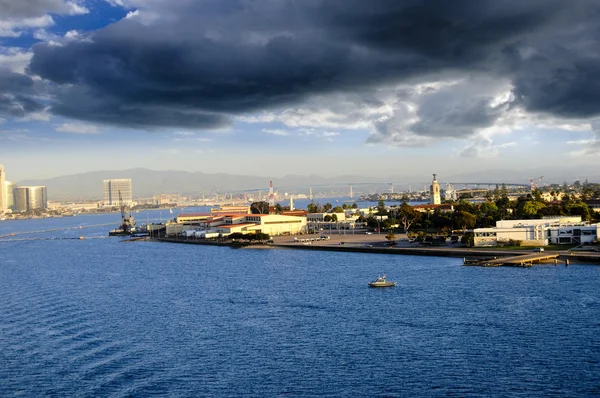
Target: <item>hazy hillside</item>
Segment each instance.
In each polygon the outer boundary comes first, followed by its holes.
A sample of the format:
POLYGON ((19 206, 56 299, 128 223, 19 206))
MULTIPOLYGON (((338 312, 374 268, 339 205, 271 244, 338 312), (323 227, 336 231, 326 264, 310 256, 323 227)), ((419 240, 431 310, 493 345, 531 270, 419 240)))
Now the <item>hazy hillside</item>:
MULTIPOLYGON (((103 179, 131 178, 135 197, 166 193, 193 194, 215 192, 225 192, 245 190, 268 190, 270 177, 266 176, 256 176, 221 174, 206 174, 199 172, 171 171, 158 171, 141 168, 137 169, 114 171, 98 171, 46 179, 20 181, 17 185, 45 185, 48 189, 48 195, 51 200, 103 199, 103 179)), ((272 178, 274 185, 281 190, 287 188, 314 185, 316 191, 319 185, 333 184, 348 181, 370 181, 368 177, 352 176, 346 176, 329 179, 313 175, 306 176, 289 175, 279 179, 272 178)))
MULTIPOLYGON (((17 185, 44 185, 48 187, 48 197, 54 200, 103 199, 103 179, 131 178, 135 197, 166 193, 193 194, 250 190, 268 190, 270 176, 257 176, 222 174, 207 174, 200 172, 172 171, 158 171, 139 168, 135 169, 114 171, 98 171, 46 179, 20 181, 17 185)), ((406 190, 410 184, 413 190, 419 190, 429 185, 432 175, 422 168, 417 172, 407 170, 388 176, 371 177, 355 175, 345 175, 329 178, 313 175, 304 176, 296 175, 287 175, 281 178, 272 178, 275 188, 284 192, 307 192, 310 185, 314 192, 325 191, 349 191, 344 185, 351 183, 357 184, 354 188, 355 192, 378 192, 387 191, 389 182, 393 182, 395 191, 406 190), (376 185, 358 185, 358 183, 376 183, 381 183, 376 185)), ((536 178, 544 174, 544 183, 553 183, 572 182, 579 178, 582 182, 586 178, 591 182, 600 182, 600 173, 590 166, 565 169, 530 169, 516 172, 509 170, 489 170, 449 175, 438 173, 438 179, 442 185, 448 182, 458 183, 463 182, 520 183, 527 184, 530 178, 536 178)))

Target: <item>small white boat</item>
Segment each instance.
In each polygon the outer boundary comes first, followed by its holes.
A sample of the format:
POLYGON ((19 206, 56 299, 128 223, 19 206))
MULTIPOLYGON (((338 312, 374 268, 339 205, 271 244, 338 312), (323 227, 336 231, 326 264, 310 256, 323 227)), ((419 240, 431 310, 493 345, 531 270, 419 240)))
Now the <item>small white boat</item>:
POLYGON ((396 282, 388 281, 387 282, 386 275, 382 275, 384 276, 379 276, 376 280, 368 283, 369 287, 377 288, 380 287, 392 287, 396 285, 396 282))

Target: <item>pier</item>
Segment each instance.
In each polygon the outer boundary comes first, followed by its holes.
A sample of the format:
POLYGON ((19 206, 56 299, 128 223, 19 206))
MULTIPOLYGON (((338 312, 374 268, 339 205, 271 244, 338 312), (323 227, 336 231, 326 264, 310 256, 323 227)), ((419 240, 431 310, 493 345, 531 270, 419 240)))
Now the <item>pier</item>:
POLYGON ((515 256, 490 259, 470 260, 464 259, 464 265, 470 265, 491 267, 498 266, 516 266, 527 267, 531 266, 535 263, 540 263, 546 261, 559 259, 560 254, 556 253, 534 253, 532 254, 526 254, 515 256))

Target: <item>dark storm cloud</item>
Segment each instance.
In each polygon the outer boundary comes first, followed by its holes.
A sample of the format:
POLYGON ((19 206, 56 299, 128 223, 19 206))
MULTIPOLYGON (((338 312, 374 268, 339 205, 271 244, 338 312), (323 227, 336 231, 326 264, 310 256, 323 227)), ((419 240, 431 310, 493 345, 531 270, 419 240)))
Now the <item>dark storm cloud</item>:
MULTIPOLYGON (((84 40, 69 42, 61 46, 42 44, 35 46, 29 71, 62 86, 56 93, 53 112, 79 119, 133 126, 152 126, 218 127, 227 124, 231 115, 297 103, 313 95, 334 91, 349 92, 406 81, 416 81, 451 73, 482 74, 510 80, 514 86, 516 104, 535 111, 555 113, 565 116, 592 116, 600 113, 600 72, 597 66, 599 52, 594 25, 599 18, 597 5, 591 0, 572 2, 557 0, 415 1, 385 0, 291 0, 169 1, 149 0, 141 4, 140 19, 123 20, 96 32, 84 40), (568 48, 569 59, 555 59, 556 48, 568 48), (144 22, 144 11, 154 11, 153 18, 144 22), (556 67, 558 62, 563 64, 564 70, 556 67)), ((421 109, 422 124, 413 128, 416 133, 435 135, 442 124, 459 120, 467 126, 486 127, 498 118, 496 111, 488 109, 489 99, 480 95, 446 114, 439 125, 431 124, 432 110, 421 109)))
POLYGON ((36 85, 34 81, 31 77, 18 73, 13 72, 5 68, 0 67, 0 117, 23 117, 30 113, 44 109, 42 105, 32 98, 35 93, 35 89, 36 85))

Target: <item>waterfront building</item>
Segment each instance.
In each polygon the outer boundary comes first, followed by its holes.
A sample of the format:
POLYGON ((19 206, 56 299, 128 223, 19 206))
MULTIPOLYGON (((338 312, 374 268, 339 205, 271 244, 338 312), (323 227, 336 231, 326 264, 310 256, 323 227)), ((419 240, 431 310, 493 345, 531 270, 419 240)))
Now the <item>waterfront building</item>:
POLYGON ((291 216, 276 214, 235 214, 229 213, 208 212, 204 213, 179 213, 173 221, 167 223, 166 228, 167 235, 171 236, 184 234, 186 235, 203 233, 205 234, 216 233, 220 236, 226 236, 232 233, 238 232, 245 233, 265 233, 272 236, 281 235, 292 235, 297 234, 306 230, 306 217, 291 216))
POLYGON ((441 203, 440 186, 436 178, 436 174, 433 174, 433 179, 432 184, 430 187, 430 204, 436 205, 441 203))
POLYGON ((548 244, 584 244, 594 242, 598 237, 600 228, 600 224, 592 224, 582 221, 580 216, 574 217, 562 217, 548 218, 533 220, 504 220, 496 222, 496 227, 492 228, 478 228, 474 230, 474 246, 495 246, 512 241, 520 241, 521 246, 544 246, 548 244))
POLYGON ((119 190, 122 197, 123 204, 127 206, 131 206, 133 202, 132 199, 132 183, 131 179, 105 179, 104 182, 104 206, 119 206, 119 190))
POLYGON ((4 212, 8 207, 7 202, 7 196, 5 184, 4 166, 0 163, 0 212, 4 212))
POLYGON ((46 186, 26 186, 22 187, 16 187, 14 190, 14 204, 16 212, 22 212, 31 210, 46 209, 48 206, 46 186))

